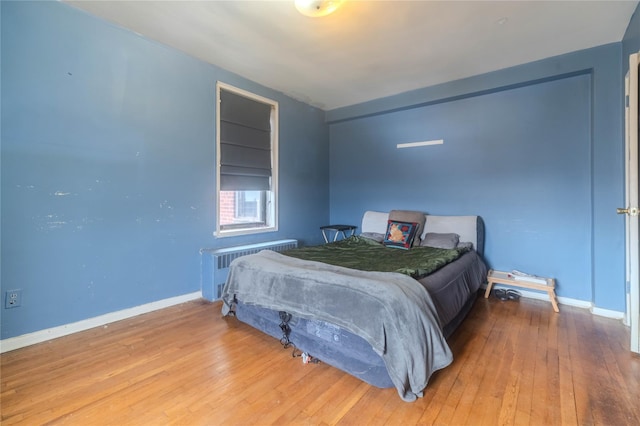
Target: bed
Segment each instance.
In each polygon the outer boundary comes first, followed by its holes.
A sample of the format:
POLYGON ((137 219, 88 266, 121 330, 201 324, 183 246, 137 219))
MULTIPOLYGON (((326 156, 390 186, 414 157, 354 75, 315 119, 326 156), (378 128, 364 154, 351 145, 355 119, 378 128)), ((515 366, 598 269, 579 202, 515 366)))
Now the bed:
POLYGON ((379 239, 391 238, 389 231, 394 218, 410 212, 401 211, 383 212, 366 211, 363 216, 360 235, 336 242, 311 248, 302 248, 283 253, 265 251, 235 259, 230 266, 229 277, 222 291, 223 315, 235 314, 237 319, 287 343, 292 342, 300 351, 346 372, 372 385, 383 388, 395 387, 403 400, 412 401, 421 396, 432 374, 450 364, 453 358, 446 341, 464 319, 476 299, 478 290, 486 278, 487 269, 482 257, 484 242, 484 225, 479 216, 438 216, 419 214, 425 219, 413 229, 417 234, 415 241, 403 250, 391 247, 379 239), (383 257, 403 256, 431 257, 428 263, 397 269, 377 269, 379 261, 372 261, 370 265, 356 270, 349 262, 351 253, 358 250, 382 253, 383 257), (335 263, 324 252, 339 252, 338 257, 347 259, 345 264, 335 263))

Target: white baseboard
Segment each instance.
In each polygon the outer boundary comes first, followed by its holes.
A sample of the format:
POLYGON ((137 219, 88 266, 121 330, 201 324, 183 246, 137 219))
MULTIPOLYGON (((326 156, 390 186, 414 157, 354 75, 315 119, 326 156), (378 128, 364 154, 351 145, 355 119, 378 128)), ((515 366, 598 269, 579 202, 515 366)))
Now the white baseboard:
MULTIPOLYGON (((585 309, 589 309, 592 314, 599 316, 615 319, 623 320, 626 313, 595 307, 592 302, 558 296, 558 303, 562 305, 572 306, 585 309)), ((550 303, 548 295, 545 293, 531 291, 518 288, 516 290, 520 293, 522 297, 546 301, 550 303)), ((494 288, 509 288, 508 286, 498 285, 494 285, 494 288)))
POLYGON ((609 318, 616 319, 624 321, 625 319, 625 313, 623 312, 616 311, 599 308, 594 306, 590 308, 591 312, 595 315, 609 318))
MULTIPOLYGON (((0 353, 6 352, 89 329, 157 310, 198 299, 202 297, 202 293, 198 291, 193 293, 166 299, 114 312, 73 323, 6 339, 0 341, 0 353)), ((590 302, 563 297, 558 297, 559 304, 589 309, 592 314, 609 318, 623 320, 626 315, 622 312, 604 309, 596 307, 590 302)), ((523 297, 545 301, 549 300, 547 294, 517 289, 523 297)), ((494 288, 509 288, 497 284, 494 288)))
POLYGON ((135 307, 113 312, 81 321, 18 336, 11 338, 0 340, 0 353, 3 353, 56 338, 97 327, 139 315, 201 298, 203 294, 200 291, 183 295, 157 301, 135 307))

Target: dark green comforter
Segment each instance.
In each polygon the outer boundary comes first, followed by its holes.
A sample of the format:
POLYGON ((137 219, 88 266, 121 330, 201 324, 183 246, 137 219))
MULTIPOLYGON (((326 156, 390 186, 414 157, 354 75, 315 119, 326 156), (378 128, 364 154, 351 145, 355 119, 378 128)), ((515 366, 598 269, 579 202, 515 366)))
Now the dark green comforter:
POLYGON ((405 274, 417 279, 424 277, 460 257, 469 248, 451 249, 443 249, 427 247, 414 247, 409 250, 387 247, 373 240, 358 236, 354 236, 337 242, 323 245, 298 248, 284 252, 285 255, 301 259, 323 262, 328 264, 366 271, 397 272, 405 274))

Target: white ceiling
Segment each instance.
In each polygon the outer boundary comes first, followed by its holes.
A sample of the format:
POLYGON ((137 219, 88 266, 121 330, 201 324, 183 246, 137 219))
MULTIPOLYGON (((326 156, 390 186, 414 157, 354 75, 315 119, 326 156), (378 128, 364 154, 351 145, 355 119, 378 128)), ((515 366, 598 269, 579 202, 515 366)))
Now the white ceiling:
POLYGON ((324 18, 309 18, 298 13, 292 1, 94 1, 82 0, 67 3, 157 41, 315 106, 328 110, 500 69, 548 57, 621 40, 639 1, 346 1, 338 11, 324 18))

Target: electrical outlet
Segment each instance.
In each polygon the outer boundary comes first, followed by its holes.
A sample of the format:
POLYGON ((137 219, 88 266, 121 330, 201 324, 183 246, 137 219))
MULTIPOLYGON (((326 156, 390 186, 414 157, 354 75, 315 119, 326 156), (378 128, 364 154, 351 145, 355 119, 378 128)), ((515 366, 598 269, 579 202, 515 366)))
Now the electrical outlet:
POLYGON ((20 288, 15 290, 10 290, 5 292, 5 309, 11 308, 20 307, 22 302, 22 291, 20 288))

